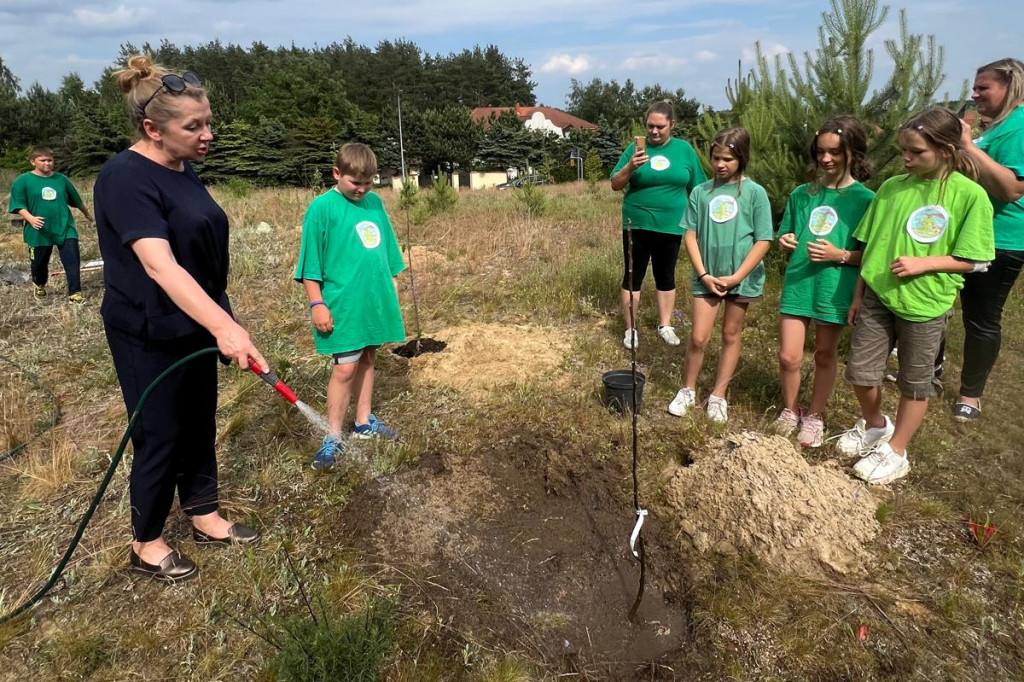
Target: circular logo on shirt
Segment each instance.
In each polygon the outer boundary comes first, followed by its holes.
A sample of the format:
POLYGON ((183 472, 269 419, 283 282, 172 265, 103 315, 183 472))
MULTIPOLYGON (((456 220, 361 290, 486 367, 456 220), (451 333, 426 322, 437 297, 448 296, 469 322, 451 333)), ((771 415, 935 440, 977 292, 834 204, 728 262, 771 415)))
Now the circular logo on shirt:
POLYGON ((820 236, 824 236, 830 234, 838 222, 839 218, 837 213, 833 207, 829 206, 819 206, 811 211, 808 224, 808 228, 813 235, 820 236))
POLYGON ((734 218, 738 212, 738 204, 735 198, 727 195, 720 195, 713 198, 709 203, 709 216, 712 221, 718 223, 724 223, 734 218))
POLYGON ((906 228, 909 235, 916 241, 920 243, 932 243, 940 239, 949 224, 949 215, 944 207, 937 205, 930 205, 918 209, 912 213, 907 222, 906 228))
POLYGON ((54 201, 57 197, 57 192, 54 188, 50 187, 43 187, 41 192, 41 196, 43 200, 50 201, 54 201))
POLYGON ((651 168, 655 171, 663 171, 668 169, 671 165, 669 160, 667 157, 660 155, 656 155, 650 159, 651 168))
POLYGON ((365 248, 369 249, 373 249, 379 246, 381 242, 381 236, 379 227, 371 221, 361 221, 355 227, 356 232, 365 248))

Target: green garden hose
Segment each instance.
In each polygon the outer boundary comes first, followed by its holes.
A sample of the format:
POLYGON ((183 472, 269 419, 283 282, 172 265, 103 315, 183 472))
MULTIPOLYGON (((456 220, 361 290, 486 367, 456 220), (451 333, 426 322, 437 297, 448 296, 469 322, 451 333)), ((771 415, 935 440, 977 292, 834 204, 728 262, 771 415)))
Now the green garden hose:
POLYGON ((51 590, 65 569, 80 541, 89 522, 103 497, 126 448, 138 417, 151 391, 165 378, 181 366, 200 356, 219 352, 218 348, 210 347, 195 352, 177 361, 165 370, 150 383, 142 394, 125 430, 124 434, 101 483, 88 509, 83 516, 75 535, 66 551, 47 582, 34 594, 23 603, 8 614, 0 616, 0 626, 28 611, 51 590))

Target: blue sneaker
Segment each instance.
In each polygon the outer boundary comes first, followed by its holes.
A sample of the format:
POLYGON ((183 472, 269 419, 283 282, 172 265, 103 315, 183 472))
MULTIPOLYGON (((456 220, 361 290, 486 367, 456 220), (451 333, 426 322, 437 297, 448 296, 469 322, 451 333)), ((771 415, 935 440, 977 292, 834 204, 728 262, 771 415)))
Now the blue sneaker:
POLYGON ((312 468, 316 470, 329 470, 335 466, 342 453, 342 448, 340 438, 336 435, 330 434, 325 437, 312 462, 312 468))
POLYGON ((393 440, 398 440, 399 436, 398 432, 394 429, 387 426, 376 418, 372 413, 368 418, 368 423, 364 424, 355 424, 352 433, 352 437, 361 439, 382 438, 393 440))

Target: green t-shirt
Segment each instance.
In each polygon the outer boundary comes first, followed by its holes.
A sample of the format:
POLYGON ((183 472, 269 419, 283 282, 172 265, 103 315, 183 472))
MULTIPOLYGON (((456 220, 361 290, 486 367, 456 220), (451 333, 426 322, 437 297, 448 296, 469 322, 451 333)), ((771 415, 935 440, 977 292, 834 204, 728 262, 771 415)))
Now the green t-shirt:
MULTIPOLYGON (((1001 122, 993 128, 984 132, 976 141, 977 146, 999 164, 1010 169, 1019 180, 1024 178, 1024 105, 1020 105, 1001 122)), ((993 226, 996 249, 1024 250, 1024 197, 1012 203, 992 198, 994 217, 993 226)))
MULTIPOLYGON (((757 241, 772 241, 772 223, 770 203, 765 188, 746 177, 741 184, 733 183, 716 185, 715 180, 709 180, 697 186, 691 193, 686 211, 681 222, 682 229, 696 233, 700 253, 707 272, 714 276, 729 276, 739 268, 757 241)), ((762 295, 765 272, 763 262, 758 264, 745 279, 728 293, 748 297, 762 295)), ((693 271, 692 276, 692 294, 696 296, 710 294, 697 277, 700 273, 693 271)))
POLYGON ((875 194, 857 181, 843 189, 819 188, 810 183, 797 187, 789 197, 777 236, 793 233, 799 244, 790 257, 786 268, 780 304, 780 312, 836 324, 846 324, 846 317, 858 279, 858 267, 832 262, 812 262, 807 251, 807 244, 823 238, 838 248, 853 251, 862 248, 852 235, 875 194))
MULTIPOLYGON (((647 146, 649 161, 632 173, 626 186, 622 207, 622 218, 623 230, 630 220, 632 228, 681 235, 680 221, 687 203, 687 198, 694 187, 707 179, 696 153, 689 143, 677 138, 673 138, 662 146, 647 146)), ((621 170, 635 153, 635 145, 631 144, 623 153, 612 174, 621 170)))
POLYGON ((892 178, 883 183, 854 234, 865 246, 860 275, 886 307, 901 318, 912 321, 926 321, 942 315, 952 307, 957 291, 963 287, 963 276, 958 273, 932 272, 900 279, 890 271, 890 264, 899 256, 952 256, 966 260, 984 262, 994 259, 991 202, 982 187, 960 173, 954 172, 946 181, 944 191, 940 180, 923 180, 904 174, 892 178))
POLYGON ((12 214, 24 209, 34 216, 43 217, 45 221, 42 229, 36 230, 26 221, 23 232, 23 240, 31 247, 61 245, 67 239, 77 239, 78 235, 69 206, 81 209, 85 206, 81 198, 69 179, 61 173, 55 173, 48 177, 44 177, 28 172, 16 178, 11 188, 11 196, 8 209, 12 214))
POLYGON ((330 354, 358 350, 367 346, 404 341, 405 335, 401 312, 393 280, 405 267, 393 229, 380 198, 372 191, 355 203, 333 188, 312 201, 304 216, 300 252, 294 277, 298 282, 306 279, 320 282, 324 302, 332 314, 334 327, 331 333, 322 333, 313 328, 317 353, 330 354))

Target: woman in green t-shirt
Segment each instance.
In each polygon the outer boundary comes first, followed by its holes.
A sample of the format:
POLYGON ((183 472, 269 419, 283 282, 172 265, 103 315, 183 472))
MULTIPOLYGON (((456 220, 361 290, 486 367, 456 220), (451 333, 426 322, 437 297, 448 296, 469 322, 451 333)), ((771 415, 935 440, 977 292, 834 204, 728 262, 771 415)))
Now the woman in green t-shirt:
POLYGON ((953 416, 962 422, 977 419, 981 413, 980 401, 990 372, 998 356, 1001 342, 1001 319, 1003 307, 1024 264, 1024 65, 1020 60, 1007 58, 982 66, 977 71, 972 93, 979 115, 992 121, 981 137, 973 141, 970 125, 962 122, 964 147, 980 169, 979 180, 993 203, 996 256, 987 271, 965 275, 961 299, 965 332, 960 392, 953 409, 953 416))
POLYGON ((622 212, 624 269, 621 292, 621 304, 626 327, 623 343, 627 349, 635 348, 638 342, 638 334, 631 321, 638 309, 641 286, 650 261, 657 289, 658 335, 668 345, 677 346, 680 342, 671 325, 671 318, 675 303, 675 270, 683 234, 680 224, 690 192, 706 178, 698 157, 690 144, 671 135, 676 119, 671 101, 664 100, 652 104, 646 115, 647 137, 640 137, 624 151, 612 173, 611 184, 613 191, 625 190, 622 212), (630 282, 629 238, 632 235, 632 278, 630 282))
POLYGON ((786 437, 799 427, 797 439, 801 446, 815 448, 822 446, 824 429, 823 413, 837 376, 839 342, 847 321, 847 313, 856 285, 863 246, 853 238, 853 233, 875 194, 860 183, 871 175, 864 160, 867 150, 867 138, 859 121, 851 116, 836 116, 823 123, 816 132, 810 150, 814 180, 796 188, 790 196, 778 231, 780 249, 791 254, 786 269, 780 304, 780 342, 779 359, 783 409, 775 423, 775 430, 786 437), (815 330, 813 389, 807 411, 799 409, 800 375, 806 335, 813 321, 815 330))

